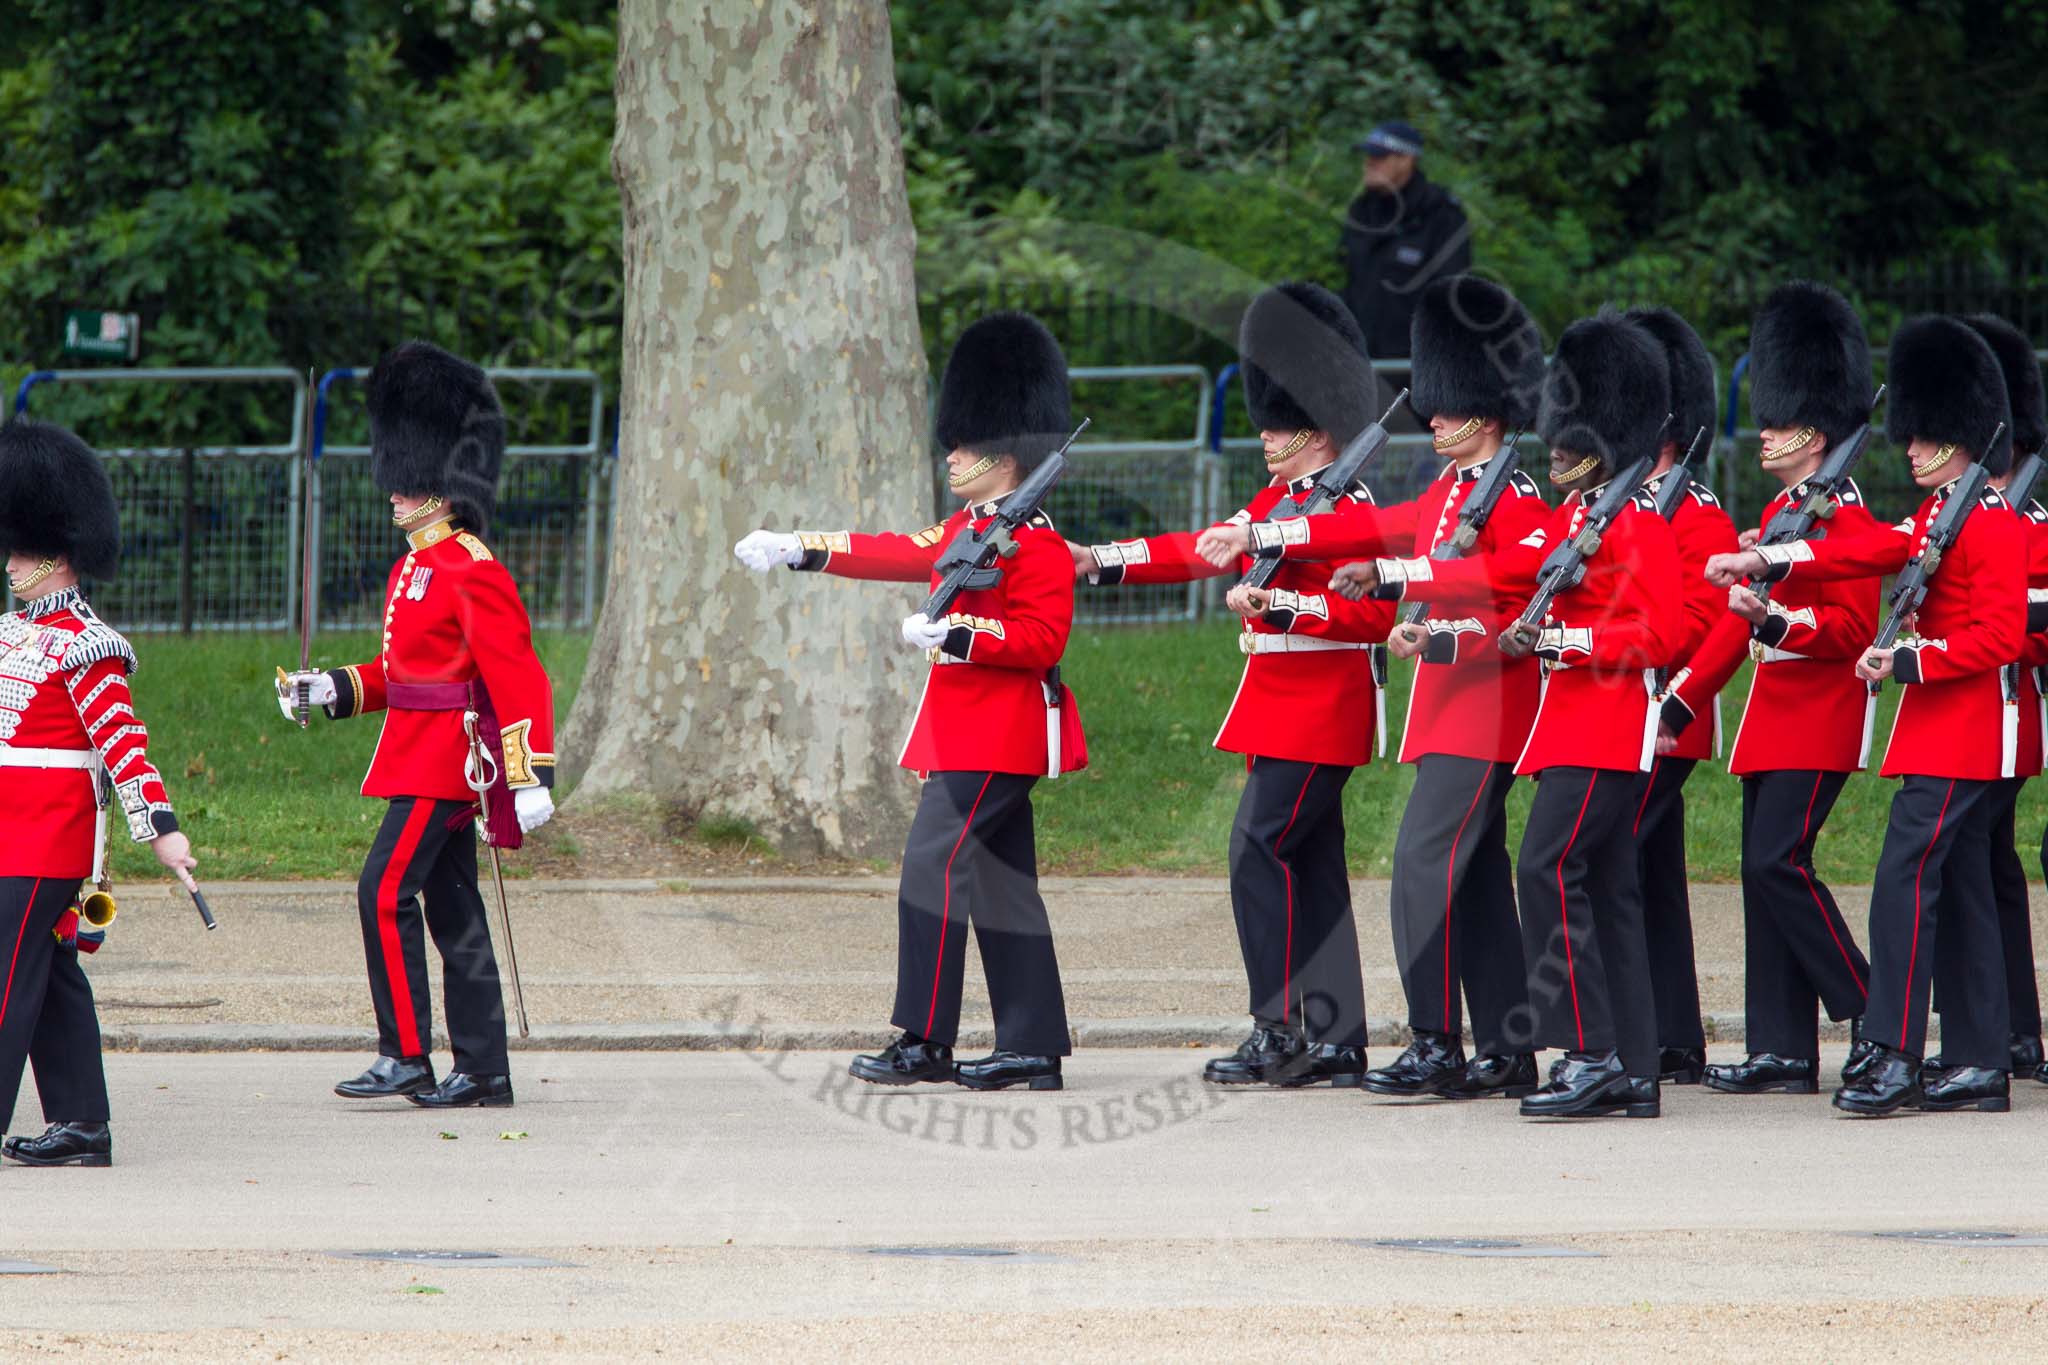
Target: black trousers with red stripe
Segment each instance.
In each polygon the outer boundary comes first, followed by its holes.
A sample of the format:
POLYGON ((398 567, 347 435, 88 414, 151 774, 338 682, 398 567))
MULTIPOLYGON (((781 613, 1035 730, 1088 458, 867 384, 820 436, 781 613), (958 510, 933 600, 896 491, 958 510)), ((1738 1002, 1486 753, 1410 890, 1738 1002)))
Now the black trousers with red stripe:
POLYGON ((47 1122, 105 1122, 110 1115, 101 1054, 101 1039, 92 992, 75 950, 60 947, 53 932, 59 917, 76 900, 80 879, 0 877, 0 961, 7 968, 0 982, 0 1131, 10 1131, 24 1067, 33 1058, 40 1101, 47 1122))
POLYGON ((2007 986, 1990 874, 1989 825, 1996 782, 1908 775, 1895 794, 1874 881, 1869 930, 1871 976, 1863 1036, 1916 1057, 1925 1055, 1931 982, 1946 938, 1957 959, 1943 974, 1953 987, 1944 992, 1942 1056, 1948 1065, 2004 1069, 2009 1067, 2007 986))
POLYGON ((1507 851, 1505 801, 1513 779, 1512 765, 1449 755, 1424 755, 1417 760, 1414 785, 1395 840, 1391 892, 1392 940, 1408 1006, 1410 1029, 1460 1034, 1460 984, 1470 1009, 1474 1047, 1478 1054, 1509 1053, 1509 1023, 1526 1012, 1527 998, 1521 931, 1515 908, 1512 859, 1507 851))
POLYGON ((425 1056, 432 1050, 431 999, 425 957, 425 938, 430 933, 442 960, 444 1001, 456 1071, 477 1075, 508 1075, 504 1002, 483 899, 479 892, 473 803, 401 796, 391 802, 358 883, 358 903, 381 1054, 396 1058, 425 1056))
POLYGON ((899 889, 897 985, 892 1023, 907 1033, 952 1047, 960 1024, 968 929, 973 930, 989 992, 998 1049, 1036 1056, 1070 1055, 1071 1039, 1049 919, 1038 889, 1031 793, 1035 776, 977 771, 933 772, 924 784, 906 844, 899 889))
POLYGON ((1832 1020, 1854 1019, 1865 1014, 1870 968, 1828 887, 1815 872, 1812 858, 1821 830, 1847 780, 1847 773, 1784 769, 1745 776, 1742 780, 1742 867, 1745 938, 1745 1031, 1747 1052, 1818 1060, 1817 1008, 1824 1007, 1832 1020))
POLYGON ((1594 1053, 1616 1050, 1631 1077, 1656 1077, 1659 1067, 1655 1012, 1632 829, 1644 775, 1638 772, 1555 766, 1540 773, 1517 862, 1530 1012, 1518 1051, 1544 1047, 1594 1053))
POLYGON ((1643 788, 1634 826, 1659 1047, 1696 1050, 1705 1046, 1688 890, 1683 787, 1698 763, 1694 759, 1657 758, 1643 788))
MULTIPOLYGON (((1991 887, 1997 915, 2005 976, 2010 1031, 2017 1036, 2039 1038, 2042 1029, 2025 869, 2015 846, 2015 807, 2026 778, 2015 777, 1995 782, 1987 816, 1991 887)), ((1953 946, 1953 936, 1942 940, 1936 968, 1933 996, 1933 1011, 1944 1014, 1948 1002, 1962 986, 1967 954, 1953 946)), ((2044 838, 2044 866, 2048 866, 2048 838, 2044 838)))
POLYGON ((1230 881, 1235 922, 1248 978, 1250 1014, 1269 1027, 1302 1028, 1311 1042, 1364 1048, 1366 1027, 1361 961, 1346 864, 1342 796, 1352 768, 1255 756, 1236 814, 1230 842, 1230 881))

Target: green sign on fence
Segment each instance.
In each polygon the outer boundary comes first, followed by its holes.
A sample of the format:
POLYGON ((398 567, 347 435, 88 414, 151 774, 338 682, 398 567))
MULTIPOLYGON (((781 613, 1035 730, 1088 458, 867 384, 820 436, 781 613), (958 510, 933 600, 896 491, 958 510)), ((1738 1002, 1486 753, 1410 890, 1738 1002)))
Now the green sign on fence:
POLYGON ((63 354, 69 356, 134 361, 139 357, 140 322, 139 315, 96 311, 71 311, 66 314, 63 354))

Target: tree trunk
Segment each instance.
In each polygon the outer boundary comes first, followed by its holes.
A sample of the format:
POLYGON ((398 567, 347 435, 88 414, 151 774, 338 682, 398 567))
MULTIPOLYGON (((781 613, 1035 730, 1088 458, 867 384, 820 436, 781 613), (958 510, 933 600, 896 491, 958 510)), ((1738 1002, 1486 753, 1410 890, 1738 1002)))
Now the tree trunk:
POLYGON ((743 569, 731 547, 749 529, 915 529, 930 506, 925 387, 887 5, 878 0, 715 0, 683 7, 668 0, 626 0, 621 11, 614 170, 623 192, 625 302, 620 451, 609 581, 590 662, 561 750, 578 802, 620 792, 648 793, 684 816, 739 816, 793 853, 895 854, 915 787, 895 764, 924 664, 896 635, 919 591, 743 569))

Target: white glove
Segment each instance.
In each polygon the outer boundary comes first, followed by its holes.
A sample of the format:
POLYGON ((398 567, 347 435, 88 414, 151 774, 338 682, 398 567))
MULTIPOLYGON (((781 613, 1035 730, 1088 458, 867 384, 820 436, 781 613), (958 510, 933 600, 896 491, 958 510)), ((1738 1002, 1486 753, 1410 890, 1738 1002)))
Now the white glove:
POLYGON ((333 679, 323 672, 296 672, 286 675, 284 688, 278 692, 277 697, 284 719, 297 722, 297 688, 302 681, 308 684, 308 700, 310 705, 323 706, 334 703, 338 695, 333 679))
POLYGON ((515 813, 522 833, 530 833, 546 823, 553 815, 555 810, 550 791, 544 787, 519 788, 514 794, 515 813))
POLYGON ((934 622, 921 612, 905 618, 900 629, 905 642, 919 649, 930 649, 942 645, 950 633, 951 626, 944 622, 934 622))
POLYGON ((764 530, 752 531, 735 545, 735 554, 747 567, 757 572, 767 572, 778 566, 794 566, 802 562, 803 552, 799 539, 793 534, 764 530))

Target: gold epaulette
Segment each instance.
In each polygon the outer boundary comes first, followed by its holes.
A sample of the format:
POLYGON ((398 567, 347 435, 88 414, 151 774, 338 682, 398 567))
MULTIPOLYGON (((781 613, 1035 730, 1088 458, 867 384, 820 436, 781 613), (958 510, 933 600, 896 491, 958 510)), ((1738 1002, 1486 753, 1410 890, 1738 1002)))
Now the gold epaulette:
POLYGON ((457 533, 455 540, 469 552, 473 561, 490 561, 495 558, 490 549, 471 532, 463 531, 457 533))

